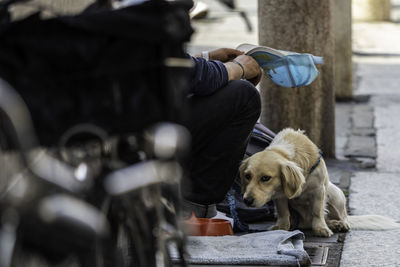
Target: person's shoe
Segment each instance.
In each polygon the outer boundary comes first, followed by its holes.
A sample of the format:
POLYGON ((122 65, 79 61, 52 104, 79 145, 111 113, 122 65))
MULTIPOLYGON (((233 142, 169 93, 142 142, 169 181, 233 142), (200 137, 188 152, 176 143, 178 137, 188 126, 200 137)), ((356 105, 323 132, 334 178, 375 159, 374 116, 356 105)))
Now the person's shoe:
POLYGON ((182 200, 182 204, 181 213, 182 217, 186 219, 191 217, 191 214, 194 213, 194 215, 198 218, 211 218, 217 215, 217 213, 216 204, 205 205, 196 203, 186 200, 182 200))

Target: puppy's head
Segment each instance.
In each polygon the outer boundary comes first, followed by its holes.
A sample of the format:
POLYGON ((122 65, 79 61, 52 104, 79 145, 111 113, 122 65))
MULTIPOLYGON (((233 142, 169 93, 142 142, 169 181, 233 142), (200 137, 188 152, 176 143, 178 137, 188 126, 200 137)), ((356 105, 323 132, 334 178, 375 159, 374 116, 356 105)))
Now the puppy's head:
POLYGON ((294 162, 289 160, 281 153, 272 149, 257 153, 243 161, 239 169, 242 183, 242 190, 244 202, 249 206, 256 207, 260 207, 262 206, 273 198, 287 197, 289 199, 295 198, 301 194, 303 184, 305 183, 305 178, 303 174, 303 170, 294 162))

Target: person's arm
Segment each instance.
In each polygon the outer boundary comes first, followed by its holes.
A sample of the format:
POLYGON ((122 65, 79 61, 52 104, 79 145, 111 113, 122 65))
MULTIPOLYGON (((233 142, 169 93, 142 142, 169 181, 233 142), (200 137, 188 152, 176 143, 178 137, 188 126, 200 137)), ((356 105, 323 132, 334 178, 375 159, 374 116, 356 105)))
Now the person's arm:
POLYGON ((228 73, 229 81, 238 79, 243 78, 250 81, 255 85, 257 85, 261 77, 261 70, 259 66, 256 61, 252 57, 244 56, 244 52, 236 49, 228 48, 221 48, 213 50, 207 52, 209 59, 214 60, 218 60, 224 63, 228 73), (234 64, 230 64, 233 62, 234 64))
MULTIPOLYGON (((221 48, 213 50, 204 52, 208 55, 208 59, 212 60, 216 60, 220 61, 224 63, 229 61, 232 60, 240 55, 244 54, 244 52, 236 49, 228 48, 221 48)), ((196 57, 202 57, 201 53, 197 55, 194 56, 196 57)))
MULTIPOLYGON (((197 95, 209 95, 219 88, 227 84, 229 81, 241 79, 241 78, 250 79, 261 76, 261 71, 256 61, 251 57, 243 55, 243 52, 238 50, 224 48, 208 52, 211 60, 206 60, 199 55, 194 57, 190 56, 195 65, 192 71, 190 86, 191 84, 190 93, 197 95), (227 61, 233 59, 233 61, 227 61)), ((259 78, 255 84, 258 84, 259 78)))
POLYGON ((245 55, 240 55, 229 62, 224 63, 228 73, 229 81, 234 80, 241 79, 245 79, 251 82, 255 87, 259 83, 262 73, 261 69, 257 62, 252 57, 245 55))
POLYGON ((219 88, 227 84, 229 80, 229 78, 227 70, 223 63, 219 61, 209 60, 204 59, 199 57, 191 57, 194 64, 192 71, 190 82, 190 93, 196 95, 207 95, 211 94, 219 88))

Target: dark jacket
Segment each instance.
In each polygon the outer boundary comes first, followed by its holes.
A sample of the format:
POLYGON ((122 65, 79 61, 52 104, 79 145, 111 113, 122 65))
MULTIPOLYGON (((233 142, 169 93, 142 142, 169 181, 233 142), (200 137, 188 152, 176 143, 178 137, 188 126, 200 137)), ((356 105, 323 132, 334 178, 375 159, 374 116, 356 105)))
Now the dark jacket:
POLYGON ((215 60, 207 60, 203 58, 199 58, 190 56, 194 64, 191 75, 190 85, 190 89, 189 93, 193 95, 207 95, 211 94, 228 83, 228 74, 227 70, 225 66, 222 62, 215 60))

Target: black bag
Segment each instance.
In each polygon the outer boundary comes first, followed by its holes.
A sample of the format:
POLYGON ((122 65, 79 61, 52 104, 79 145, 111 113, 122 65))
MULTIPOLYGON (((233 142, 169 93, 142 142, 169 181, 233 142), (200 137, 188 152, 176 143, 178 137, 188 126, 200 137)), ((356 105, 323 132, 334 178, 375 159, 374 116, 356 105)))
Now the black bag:
POLYGON ((252 155, 265 149, 271 143, 274 138, 276 134, 262 124, 258 122, 257 122, 251 134, 250 139, 248 145, 246 149, 246 155, 248 156, 252 156, 252 155))

